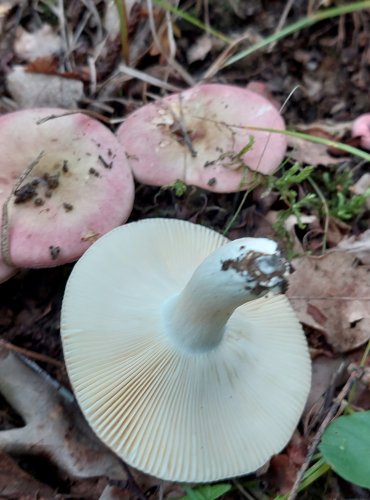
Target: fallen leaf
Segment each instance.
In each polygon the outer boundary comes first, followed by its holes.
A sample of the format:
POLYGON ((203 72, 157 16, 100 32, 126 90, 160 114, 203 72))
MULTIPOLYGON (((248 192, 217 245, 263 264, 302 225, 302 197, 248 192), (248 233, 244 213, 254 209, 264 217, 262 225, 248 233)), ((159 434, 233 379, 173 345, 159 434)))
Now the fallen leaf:
POLYGON ((295 270, 289 279, 289 289, 287 294, 301 322, 322 332, 333 349, 338 352, 345 352, 357 348, 370 339, 370 266, 359 263, 355 255, 345 252, 331 252, 320 258, 306 257, 295 259, 293 263, 295 270))
POLYGON ((13 459, 8 455, 0 451, 0 492, 1 498, 19 498, 22 496, 26 499, 43 499, 43 500, 55 498, 53 490, 48 486, 38 481, 21 469, 13 459))
POLYGON ((25 425, 18 428, 0 431, 0 450, 8 453, 27 454, 40 454, 46 456, 64 472, 75 478, 89 478, 99 476, 106 476, 113 479, 126 480, 126 474, 122 467, 118 458, 99 441, 88 426, 71 394, 61 387, 34 363, 1 347, 0 352, 0 391, 7 401, 25 421, 25 425))
POLYGON ((268 474, 268 479, 279 492, 281 494, 289 493, 294 483, 298 469, 303 464, 307 450, 307 447, 305 442, 301 435, 296 431, 293 435, 291 440, 284 452, 272 457, 268 474))
POLYGON ((315 143, 296 137, 288 137, 288 145, 293 149, 287 154, 294 160, 300 163, 314 166, 321 165, 331 165, 343 162, 343 158, 335 157, 331 156, 328 152, 328 148, 326 145, 315 143))
MULTIPOLYGON (((315 143, 302 139, 294 137, 288 137, 288 144, 293 150, 288 154, 296 161, 314 166, 319 165, 330 165, 342 162, 345 155, 344 151, 342 156, 338 156, 339 151, 335 149, 335 156, 329 153, 331 150, 325 145, 315 143)), ((309 126, 305 125, 296 125, 294 129, 317 137, 321 137, 339 141, 346 133, 350 131, 352 122, 333 123, 324 121, 311 123, 309 126)))
POLYGON ((17 56, 24 61, 30 62, 38 58, 42 58, 56 54, 60 52, 62 48, 62 42, 60 37, 49 24, 45 24, 39 29, 31 33, 19 26, 16 32, 16 37, 14 45, 14 49, 17 56))
POLYGON ((30 63, 25 66, 24 68, 26 72, 35 73, 50 74, 55 75, 58 71, 58 62, 57 58, 50 56, 46 57, 41 57, 34 60, 30 63))
POLYGON ((9 92, 20 108, 49 107, 76 108, 78 102, 83 96, 83 85, 81 81, 57 76, 25 72, 22 66, 15 66, 13 70, 7 75, 7 85, 9 92))
POLYGON ((364 264, 370 265, 370 228, 357 236, 352 236, 344 239, 338 244, 337 249, 340 251, 345 251, 349 252, 360 260, 364 264))
POLYGON ((189 64, 197 61, 204 60, 207 55, 208 55, 212 48, 212 41, 211 37, 207 34, 203 34, 202 36, 198 37, 188 50, 187 53, 187 59, 189 64))
POLYGON ((309 414, 311 419, 316 416, 318 410, 320 410, 322 403, 322 397, 331 384, 337 385, 343 382, 344 372, 341 378, 336 377, 343 361, 342 357, 329 358, 325 356, 320 356, 312 360, 312 378, 311 389, 308 398, 305 410, 305 414, 309 414), (314 404, 318 408, 315 412, 314 404))

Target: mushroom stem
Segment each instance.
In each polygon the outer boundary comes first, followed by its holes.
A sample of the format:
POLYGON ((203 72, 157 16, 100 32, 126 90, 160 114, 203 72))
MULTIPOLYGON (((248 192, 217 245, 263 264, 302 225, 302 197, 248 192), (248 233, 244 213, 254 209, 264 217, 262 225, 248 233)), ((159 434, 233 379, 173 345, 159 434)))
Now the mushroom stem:
POLYGON ((263 238, 242 238, 231 242, 217 249, 203 261, 195 271, 184 289, 177 295, 170 298, 164 306, 164 319, 168 336, 177 348, 191 352, 203 352, 213 349, 221 342, 226 324, 236 308, 247 302, 258 298, 270 291, 275 294, 280 293, 285 283, 289 268, 289 264, 280 254, 276 242, 263 238))

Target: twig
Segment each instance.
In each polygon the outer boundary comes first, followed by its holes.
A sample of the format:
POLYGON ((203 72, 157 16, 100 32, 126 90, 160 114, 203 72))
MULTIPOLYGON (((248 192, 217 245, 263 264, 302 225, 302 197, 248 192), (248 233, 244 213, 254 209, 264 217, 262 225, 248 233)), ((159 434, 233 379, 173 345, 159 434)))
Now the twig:
POLYGON ((232 479, 232 483, 241 494, 242 496, 248 500, 255 500, 255 497, 252 495, 247 491, 245 489, 239 481, 235 479, 232 479))
MULTIPOLYGON (((172 42, 173 36, 172 32, 168 32, 168 35, 170 43, 170 48, 172 48, 172 54, 168 55, 163 48, 157 33, 155 23, 153 9, 152 0, 147 0, 147 4, 148 16, 149 24, 155 47, 160 52, 161 56, 165 58, 168 65, 172 67, 183 79, 189 86, 194 86, 196 82, 190 74, 176 61, 175 56, 176 48, 172 42)), ((168 23, 168 30, 172 29, 168 23)))
POLYGON ((21 175, 15 183, 12 188, 11 192, 3 204, 2 209, 1 234, 0 238, 1 254, 4 262, 10 267, 14 267, 10 254, 9 235, 9 213, 8 209, 11 198, 27 176, 29 175, 35 166, 39 163, 41 159, 44 154, 43 150, 30 164, 21 175))
POLYGON ((332 405, 323 421, 322 422, 313 440, 305 458, 305 460, 300 469, 297 475, 293 486, 288 496, 287 500, 295 500, 297 496, 300 484, 318 445, 319 445, 321 439, 324 432, 331 421, 334 418, 344 399, 350 391, 354 383, 361 377, 363 370, 357 370, 352 372, 343 388, 333 401, 332 405))
POLYGON ((142 71, 129 67, 123 63, 121 63, 118 68, 118 72, 128 76, 131 78, 136 78, 149 84, 172 92, 179 92, 183 90, 183 89, 179 87, 166 82, 161 80, 146 73, 142 71))
POLYGON ((110 124, 110 119, 99 113, 92 110, 82 109, 77 109, 73 110, 70 110, 58 115, 52 114, 38 120, 36 123, 38 125, 42 124, 50 120, 55 119, 56 119, 76 114, 83 114, 99 120, 108 124, 110 124))
POLYGON ((25 349, 15 345, 2 339, 0 341, 0 346, 4 347, 9 350, 19 353, 30 358, 56 366, 60 368, 64 368, 64 364, 60 361, 54 359, 46 355, 25 349))
MULTIPOLYGON (((275 29, 275 34, 279 32, 283 27, 285 23, 289 13, 294 3, 294 0, 288 0, 284 8, 281 16, 277 25, 275 29)), ((268 48, 267 53, 273 52, 272 51, 276 44, 276 41, 273 41, 268 48)))

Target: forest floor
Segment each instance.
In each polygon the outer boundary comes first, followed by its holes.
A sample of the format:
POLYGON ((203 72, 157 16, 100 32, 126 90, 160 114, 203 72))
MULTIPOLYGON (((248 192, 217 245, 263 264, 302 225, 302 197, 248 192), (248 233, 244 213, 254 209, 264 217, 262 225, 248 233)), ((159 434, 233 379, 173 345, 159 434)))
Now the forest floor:
MULTIPOLYGON (((181 2, 178 7, 218 31, 215 35, 148 1, 126 1, 128 17, 128 48, 131 72, 123 64, 122 35, 115 4, 108 0, 81 1, 5 0, 0 3, 0 114, 25 108, 49 106, 90 110, 113 129, 130 113, 155 97, 168 94, 168 88, 185 89, 203 80, 251 88, 284 107, 283 114, 287 128, 360 148, 359 138, 351 138, 351 124, 356 117, 370 110, 370 9, 332 17, 303 28, 227 66, 223 64, 231 56, 319 10, 337 5, 331 1, 198 0, 181 2), (64 83, 46 93, 51 76, 64 83), (149 21, 153 21, 156 32, 154 39, 149 21)), ((326 416, 343 412, 348 393, 339 393, 361 361, 370 366, 364 354, 370 335, 370 178, 370 162, 328 146, 291 138, 287 159, 270 184, 260 185, 246 196, 244 192, 220 194, 189 186, 180 193, 176 189, 148 186, 137 183, 134 209, 129 221, 152 217, 172 217, 206 225, 232 238, 261 235, 281 240, 294 264, 288 295, 306 331, 313 361, 313 386, 303 418, 288 447, 255 475, 223 482, 231 486, 224 498, 264 500, 289 493, 300 470, 307 465, 307 452, 326 416), (309 174, 298 177, 304 166, 313 166, 309 174)), ((59 398, 60 387, 71 390, 63 359, 60 335, 60 312, 64 289, 73 264, 47 269, 22 270, 0 287, 0 352, 17 353, 36 363, 59 384, 53 389, 59 398)), ((29 499, 81 499, 180 498, 186 494, 180 485, 165 483, 122 466, 122 476, 112 480, 104 467, 95 475, 82 466, 84 478, 67 470, 53 452, 38 444, 21 448, 0 448, 0 498, 29 499)), ((367 490, 329 471, 298 494, 298 498, 370 498, 367 490)), ((0 397, 0 429, 4 431, 24 426, 19 405, 0 397)), ((359 380, 351 404, 355 410, 370 410, 370 387, 359 380)), ((40 405, 45 375, 34 381, 32 374, 19 380, 25 400, 40 387, 40 405)), ((40 416, 38 431, 41 444, 50 414, 40 416)), ((214 493, 204 497, 194 489, 186 498, 217 498, 214 493)), ((98 447, 93 461, 106 451, 98 447)), ((72 436, 72 446, 78 448, 78 437, 72 436)))

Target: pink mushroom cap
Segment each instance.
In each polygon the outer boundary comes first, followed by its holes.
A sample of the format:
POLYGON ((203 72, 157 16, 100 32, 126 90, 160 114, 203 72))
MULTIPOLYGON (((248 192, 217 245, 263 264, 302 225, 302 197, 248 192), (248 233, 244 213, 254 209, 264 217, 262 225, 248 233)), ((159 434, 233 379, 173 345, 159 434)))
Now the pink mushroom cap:
POLYGON ((9 251, 12 265, 20 267, 45 267, 54 266, 75 260, 99 237, 108 231, 126 221, 132 209, 134 196, 134 183, 124 150, 114 135, 101 123, 80 113, 66 115, 67 110, 46 108, 14 112, 0 117, 0 205, 4 205, 20 177, 43 151, 42 156, 11 198, 8 206, 9 228, 9 251))
POLYGON ((287 141, 283 134, 252 130, 248 127, 284 129, 284 121, 276 108, 265 98, 251 91, 234 86, 217 84, 203 84, 144 106, 129 116, 117 131, 118 140, 124 145, 135 177, 142 183, 158 186, 172 183, 178 180, 216 192, 232 192, 248 189, 255 177, 253 171, 266 175, 271 174, 279 167, 286 151, 287 141))
POLYGON ((11 267, 6 264, 0 258, 0 284, 6 281, 12 277, 17 271, 17 268, 11 267))
POLYGON ((366 113, 361 115, 356 119, 354 121, 352 127, 352 137, 361 137, 361 146, 362 148, 370 150, 370 113, 366 113))

